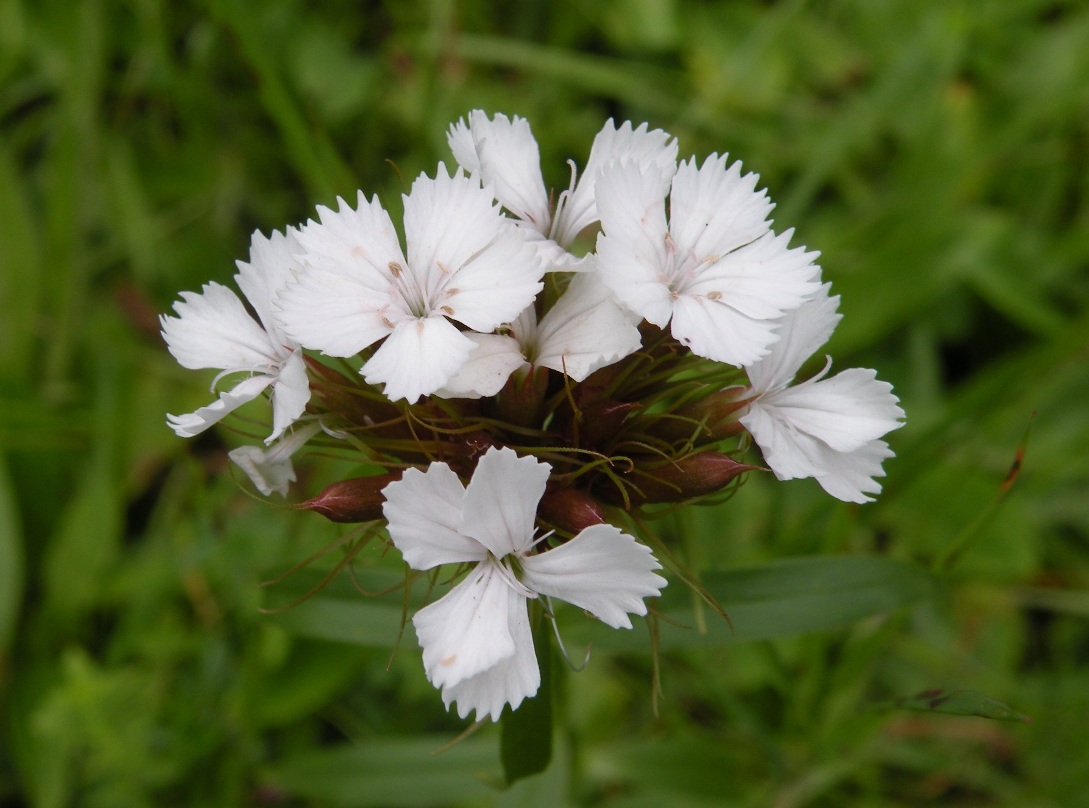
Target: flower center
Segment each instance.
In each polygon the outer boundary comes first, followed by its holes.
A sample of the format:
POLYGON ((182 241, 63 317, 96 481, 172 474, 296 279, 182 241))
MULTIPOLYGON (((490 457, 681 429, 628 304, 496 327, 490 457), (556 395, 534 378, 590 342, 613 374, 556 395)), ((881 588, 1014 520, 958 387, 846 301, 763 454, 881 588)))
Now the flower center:
POLYGON ((495 568, 504 581, 512 590, 528 599, 535 599, 538 597, 537 593, 525 586, 517 577, 512 565, 512 560, 509 555, 500 559, 490 554, 489 555, 486 563, 491 563, 495 568))

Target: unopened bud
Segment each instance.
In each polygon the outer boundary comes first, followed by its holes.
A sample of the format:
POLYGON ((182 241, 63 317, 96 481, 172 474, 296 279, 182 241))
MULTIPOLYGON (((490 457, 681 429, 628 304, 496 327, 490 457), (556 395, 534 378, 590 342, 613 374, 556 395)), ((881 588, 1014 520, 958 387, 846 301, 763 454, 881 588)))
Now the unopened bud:
POLYGON ((310 356, 304 356, 310 376, 310 388, 314 401, 331 414, 351 424, 371 429, 385 437, 406 437, 412 434, 405 426, 402 411, 394 404, 369 392, 362 386, 358 377, 350 377, 310 356), (385 425, 376 429, 375 425, 385 425))
POLYGON ((581 433, 579 443, 587 447, 600 447, 612 445, 618 432, 632 413, 642 408, 641 402, 623 402, 610 399, 595 399, 584 404, 582 410, 582 420, 579 428, 581 433))
POLYGON ((742 473, 753 470, 761 470, 761 467, 740 463, 727 455, 716 452, 702 452, 660 466, 633 477, 634 489, 629 492, 629 499, 633 505, 684 501, 719 491, 742 473))
POLYGON ((560 529, 575 534, 592 525, 605 523, 604 509, 595 499, 586 493, 569 488, 558 488, 546 492, 538 505, 538 515, 543 521, 560 529))
POLYGON ((335 483, 325 488, 318 496, 295 505, 297 509, 312 510, 337 523, 357 523, 377 520, 383 517, 382 507, 384 502, 382 491, 387 485, 400 479, 403 471, 396 471, 387 474, 349 479, 335 483))
POLYGON ((660 419, 657 432, 664 437, 679 439, 693 438, 697 444, 715 442, 738 435, 744 430, 738 419, 752 399, 752 391, 748 388, 734 386, 714 392, 680 408, 673 413, 673 417, 660 419))
POLYGON ((548 369, 543 367, 535 367, 527 374, 517 371, 511 375, 497 397, 496 416, 501 420, 511 424, 533 427, 539 426, 543 411, 544 400, 548 386, 548 369))

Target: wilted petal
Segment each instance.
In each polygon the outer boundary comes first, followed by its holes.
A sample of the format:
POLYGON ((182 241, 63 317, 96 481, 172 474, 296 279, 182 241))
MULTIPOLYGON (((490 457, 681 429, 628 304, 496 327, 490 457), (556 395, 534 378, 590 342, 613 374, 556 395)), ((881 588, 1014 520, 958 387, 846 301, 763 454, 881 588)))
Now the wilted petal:
POLYGON ((168 423, 179 437, 192 437, 204 431, 243 405, 256 398, 273 383, 274 378, 269 376, 253 376, 240 381, 232 390, 221 393, 216 401, 191 413, 182 415, 167 415, 168 423))
POLYGON ((632 628, 629 614, 646 615, 645 598, 658 596, 667 582, 653 571, 662 568, 648 548, 611 525, 602 524, 588 527, 567 543, 543 553, 522 558, 523 584, 540 594, 557 597, 586 610, 613 628, 632 628))
POLYGON ((433 462, 425 472, 415 469, 407 469, 400 480, 389 484, 382 492, 386 500, 383 509, 391 539, 412 569, 425 570, 447 563, 459 563, 485 560, 487 552, 482 544, 458 532, 465 489, 458 477, 445 463, 433 462))
POLYGON ((486 716, 497 722, 504 707, 509 704, 512 710, 516 709, 524 699, 536 695, 540 685, 540 673, 535 654, 528 617, 527 601, 516 595, 508 598, 509 629, 515 648, 513 655, 501 660, 486 670, 442 690, 443 701, 447 708, 456 701, 459 718, 466 718, 471 711, 476 711, 476 720, 481 720, 486 716))
POLYGON ((243 446, 229 451, 229 458, 246 474, 257 489, 267 497, 274 491, 286 497, 290 483, 296 480, 291 458, 308 440, 320 431, 320 424, 315 421, 296 429, 269 448, 263 449, 253 446, 243 446))
POLYGON ((510 448, 497 449, 492 447, 480 460, 466 489, 459 531, 478 540, 497 558, 524 551, 532 545, 537 506, 544 492, 551 467, 530 456, 520 457, 510 448))
POLYGON ((437 687, 452 687, 492 667, 515 653, 516 646, 510 630, 511 598, 526 600, 511 589, 502 572, 494 562, 484 562, 475 566, 468 576, 441 599, 420 610, 412 619, 423 651, 423 662, 429 681, 437 687))

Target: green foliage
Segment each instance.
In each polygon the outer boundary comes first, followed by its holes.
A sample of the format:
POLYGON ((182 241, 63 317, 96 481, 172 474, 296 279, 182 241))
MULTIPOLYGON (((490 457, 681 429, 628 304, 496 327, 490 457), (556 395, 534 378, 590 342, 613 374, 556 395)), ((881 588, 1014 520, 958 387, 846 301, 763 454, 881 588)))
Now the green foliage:
MULTIPOLYGON (((489 805, 1068 806, 1084 803, 1089 626, 1089 372, 1089 180, 1084 126, 1089 116, 1089 9, 1079 2, 701 2, 351 3, 2 0, 0 13, 0 803, 16 805, 489 805), (182 442, 162 422, 206 402, 209 376, 180 370, 162 348, 156 319, 182 291, 230 278, 253 230, 279 229, 360 188, 393 205, 413 177, 446 159, 445 127, 474 107, 526 115, 540 140, 546 181, 561 189, 606 116, 646 120, 679 136, 682 155, 728 151, 760 174, 777 206, 776 225, 821 254, 846 316, 828 348, 838 367, 873 367, 894 384, 908 414, 879 502, 859 508, 830 501, 813 482, 751 478, 725 505, 674 514, 653 524, 732 619, 733 629, 674 578, 659 607, 657 658, 645 631, 604 633, 572 608, 557 615, 575 667, 592 640, 590 665, 576 674, 555 663, 553 765, 503 791, 498 729, 489 725, 443 751, 464 728, 425 680, 400 596, 364 597, 403 580, 403 568, 374 542, 319 595, 281 612, 339 561, 339 551, 267 588, 260 585, 346 533, 310 515, 250 499, 225 466, 231 431, 182 442), (966 715, 872 709, 939 686, 966 715), (1013 487, 1003 486, 1030 421, 1034 425, 1013 487), (998 707, 1032 717, 1034 723, 996 722, 998 707)), ((302 463, 299 491, 311 494, 351 473, 343 461, 313 457, 302 463)))

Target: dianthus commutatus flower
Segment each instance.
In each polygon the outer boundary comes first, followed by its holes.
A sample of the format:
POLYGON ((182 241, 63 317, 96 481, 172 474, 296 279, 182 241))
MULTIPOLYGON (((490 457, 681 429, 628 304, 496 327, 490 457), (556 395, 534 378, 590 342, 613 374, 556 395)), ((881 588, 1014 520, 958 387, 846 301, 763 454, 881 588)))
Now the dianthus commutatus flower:
POLYGON ((615 162, 601 171, 596 186, 602 232, 597 241, 597 265, 601 278, 623 305, 660 328, 669 327, 673 337, 700 356, 736 366, 747 365, 765 355, 776 338, 777 318, 798 306, 818 288, 819 268, 812 263, 818 254, 787 247, 792 231, 775 236, 767 219, 772 207, 764 192, 755 190, 758 178, 753 174, 742 175, 737 161, 727 168, 726 157, 711 156, 699 167, 694 159, 682 163, 674 176, 627 161, 615 162), (669 215, 667 223, 665 196, 669 193, 669 215))
POLYGON ((174 306, 177 317, 161 316, 162 334, 170 351, 182 366, 191 369, 211 368, 223 371, 215 379, 238 373, 247 375, 230 390, 223 392, 216 401, 191 413, 168 416, 168 422, 180 437, 193 437, 272 387, 273 429, 265 443, 270 443, 303 413, 311 395, 300 346, 284 334, 272 310, 272 300, 277 291, 293 279, 297 266, 292 254, 299 250, 295 238, 297 231, 289 227, 284 236, 275 231, 269 239, 256 231, 251 238, 250 263, 240 262, 235 280, 258 315, 260 322, 253 319, 238 296, 229 288, 214 282, 206 284, 200 294, 185 292, 174 306))
POLYGON ((507 449, 491 449, 481 458, 467 487, 445 463, 433 462, 426 471, 408 469, 401 480, 386 486, 384 511, 392 541, 412 568, 425 571, 443 564, 473 564, 471 571, 447 595, 420 610, 413 619, 429 680, 441 690, 445 705, 457 702, 459 717, 473 712, 497 720, 507 703, 512 709, 537 692, 540 680, 528 617, 528 600, 542 596, 557 597, 584 609, 613 628, 631 628, 630 614, 646 615, 645 598, 658 595, 667 582, 653 571, 661 568, 649 549, 610 524, 591 525, 560 546, 537 553, 542 539, 535 535, 535 513, 549 478, 551 466, 507 449))
POLYGON ((826 379, 831 360, 820 373, 805 381, 791 385, 802 364, 827 341, 842 315, 837 314, 839 296, 829 296, 829 285, 825 284, 814 298, 782 319, 780 337, 767 356, 747 368, 753 400, 740 419, 762 450, 765 460, 780 480, 814 477, 828 493, 844 501, 867 502, 882 488, 873 478, 883 476, 882 462, 893 454, 881 437, 901 426, 904 415, 890 384, 877 379, 875 370, 852 368, 826 379))
POLYGON ((394 225, 376 197, 368 203, 360 191, 356 210, 341 200, 337 211, 319 206, 320 223, 310 222, 298 234, 304 267, 295 283, 290 284, 278 297, 279 315, 286 331, 302 345, 336 357, 349 357, 382 341, 360 370, 369 384, 383 384, 385 395, 392 400, 404 399, 411 403, 438 390, 465 362, 476 345, 453 324, 486 333, 515 318, 540 292, 543 270, 535 250, 498 210, 491 191, 458 171, 452 178, 441 163, 435 179, 420 175, 403 201, 407 254, 402 251, 394 225))
POLYGON ((480 174, 483 181, 493 187, 498 201, 513 215, 520 226, 537 246, 549 269, 560 270, 585 270, 587 265, 567 252, 579 233, 598 221, 595 182, 601 168, 615 160, 624 160, 671 176, 676 167, 678 143, 662 130, 649 130, 645 123, 634 129, 629 121, 617 127, 610 118, 595 138, 584 171, 578 176, 573 161, 570 187, 559 193, 554 209, 542 175, 538 145, 526 120, 518 116, 510 118, 500 113, 491 118, 479 109, 468 114, 468 122, 460 120, 449 128, 448 141, 456 160, 465 170, 480 174))

